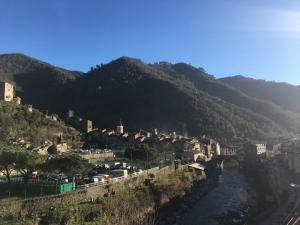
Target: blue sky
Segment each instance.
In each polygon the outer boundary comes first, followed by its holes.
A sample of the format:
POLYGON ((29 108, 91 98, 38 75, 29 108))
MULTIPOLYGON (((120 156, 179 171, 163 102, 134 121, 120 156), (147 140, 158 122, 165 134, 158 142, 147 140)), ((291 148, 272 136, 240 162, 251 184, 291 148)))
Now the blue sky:
POLYGON ((204 1, 196 0, 43 0, 0 0, 0 53, 23 53, 61 67, 76 70, 86 71, 95 64, 106 63, 123 55, 140 58, 146 62, 168 61, 173 62, 186 62, 198 67, 203 67, 210 73, 218 77, 240 74, 255 78, 300 84, 300 2, 296 0, 210 0, 204 1))

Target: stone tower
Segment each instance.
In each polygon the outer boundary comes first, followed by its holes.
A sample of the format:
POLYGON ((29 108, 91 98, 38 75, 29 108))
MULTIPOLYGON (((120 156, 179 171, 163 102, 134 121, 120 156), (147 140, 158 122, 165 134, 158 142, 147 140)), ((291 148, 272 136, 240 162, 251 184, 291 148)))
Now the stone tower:
POLYGON ((0 82, 0 100, 3 100, 9 102, 13 101, 14 93, 14 86, 12 84, 5 82, 0 82))
POLYGON ((75 114, 73 110, 68 110, 67 115, 67 119, 74 117, 75 114))
POLYGON ((119 134, 123 134, 124 133, 123 126, 120 118, 120 122, 118 126, 117 124, 117 133, 119 134))
POLYGON ((93 124, 91 120, 85 120, 87 119, 81 121, 81 130, 86 133, 88 133, 92 131, 93 129, 93 124))
POLYGON ((16 97, 15 100, 16 104, 19 105, 21 104, 21 98, 20 97, 16 97))

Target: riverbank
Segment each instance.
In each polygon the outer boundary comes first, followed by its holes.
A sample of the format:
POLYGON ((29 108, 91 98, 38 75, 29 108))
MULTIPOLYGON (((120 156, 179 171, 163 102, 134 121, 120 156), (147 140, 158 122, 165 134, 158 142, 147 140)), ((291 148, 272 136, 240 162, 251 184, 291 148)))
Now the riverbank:
POLYGON ((199 183, 195 183, 190 192, 185 196, 183 198, 172 201, 172 203, 165 206, 159 211, 158 216, 159 217, 158 224, 161 225, 171 225, 175 224, 182 225, 197 225, 201 224, 210 225, 217 225, 220 216, 221 216, 229 210, 236 209, 247 200, 247 186, 246 179, 236 170, 226 170, 222 173, 215 173, 210 176, 204 181, 199 183))
POLYGON ((51 207, 51 198, 48 199, 48 207, 36 207, 28 213, 9 213, 0 217, 0 224, 24 224, 29 225, 60 224, 69 225, 67 224, 110 225, 150 225, 155 224, 156 216, 156 210, 162 207, 175 199, 183 198, 192 187, 194 182, 203 178, 202 176, 186 166, 177 170, 171 169, 169 171, 163 170, 155 174, 149 173, 144 183, 138 183, 134 186, 132 182, 123 183, 117 187, 113 187, 108 185, 106 193, 100 192, 97 197, 94 193, 93 198, 83 200, 79 202, 73 202, 61 204, 54 204, 51 207))
POLYGON ((231 221, 230 216, 226 214, 229 212, 244 212, 244 216, 243 220, 247 220, 247 224, 251 224, 256 225, 270 216, 278 206, 284 204, 287 197, 287 190, 289 182, 289 175, 284 167, 276 163, 270 161, 259 164, 255 168, 251 168, 239 170, 235 169, 226 169, 220 174, 215 174, 209 177, 204 181, 199 183, 195 183, 187 195, 182 198, 174 200, 170 203, 161 208, 158 212, 158 225, 171 225, 175 224, 182 225, 196 225, 200 224, 211 225, 216 225, 221 224, 220 219, 221 217, 231 221))
POLYGON ((256 168, 249 171, 248 169, 245 173, 249 178, 249 185, 256 195, 252 197, 253 200, 248 202, 249 214, 249 218, 248 223, 250 224, 257 225, 263 221, 267 221, 272 214, 279 208, 286 203, 289 196, 289 186, 291 177, 286 167, 274 161, 269 161, 262 164, 257 165, 256 168))

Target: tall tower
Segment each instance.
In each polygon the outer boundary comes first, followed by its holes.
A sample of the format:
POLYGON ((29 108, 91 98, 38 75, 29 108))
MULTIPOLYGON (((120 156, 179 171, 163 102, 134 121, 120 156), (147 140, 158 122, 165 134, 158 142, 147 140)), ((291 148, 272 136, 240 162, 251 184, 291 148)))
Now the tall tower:
POLYGON ((74 117, 75 114, 73 110, 68 110, 67 115, 67 119, 74 117))
POLYGON ((0 82, 0 100, 2 100, 10 102, 13 100, 14 94, 14 86, 12 84, 5 82, 0 82))
POLYGON ((81 121, 81 130, 86 133, 88 133, 92 131, 93 129, 93 124, 91 120, 85 120, 87 119, 81 121))
POLYGON ((122 122, 120 118, 119 126, 118 124, 116 128, 117 130, 118 135, 119 134, 123 134, 124 133, 123 128, 122 122))

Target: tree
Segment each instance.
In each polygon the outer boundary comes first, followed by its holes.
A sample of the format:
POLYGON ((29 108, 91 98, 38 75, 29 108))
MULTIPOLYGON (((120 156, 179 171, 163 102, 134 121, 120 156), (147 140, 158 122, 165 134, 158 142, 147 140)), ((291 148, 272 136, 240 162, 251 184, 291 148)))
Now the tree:
POLYGON ((32 173, 33 172, 39 169, 42 165, 45 159, 36 153, 25 151, 21 151, 23 152, 17 152, 16 155, 15 168, 23 177, 25 182, 27 181, 32 173))
POLYGON ((16 152, 18 152, 22 150, 20 147, 7 144, 8 143, 0 142, 0 170, 6 177, 9 183, 10 181, 10 176, 14 169, 16 160, 16 152))
POLYGON ((160 157, 156 149, 153 148, 146 144, 137 144, 139 145, 132 146, 126 149, 125 153, 125 157, 131 159, 138 160, 145 162, 155 162, 159 160, 160 158, 160 157))
POLYGON ((16 153, 9 151, 2 151, 4 152, 0 152, 0 170, 6 177, 9 183, 10 183, 10 176, 13 170, 14 170, 14 166, 16 161, 16 153))
POLYGON ((88 172, 92 167, 92 166, 89 162, 78 155, 70 155, 68 156, 61 156, 50 159, 49 159, 44 167, 46 169, 48 169, 48 172, 54 172, 63 173, 71 176, 77 174, 84 174, 88 172))

